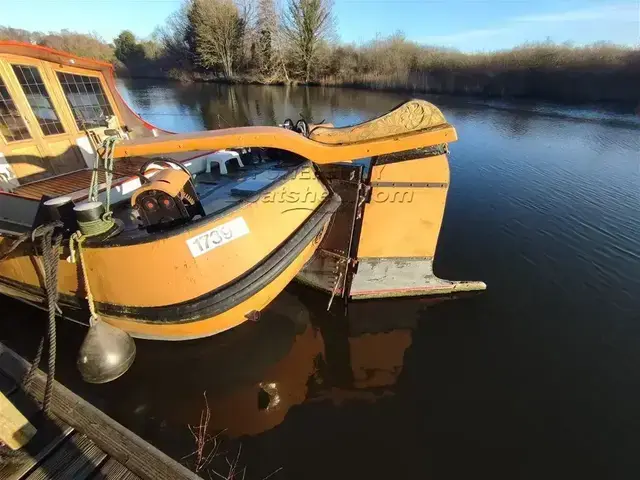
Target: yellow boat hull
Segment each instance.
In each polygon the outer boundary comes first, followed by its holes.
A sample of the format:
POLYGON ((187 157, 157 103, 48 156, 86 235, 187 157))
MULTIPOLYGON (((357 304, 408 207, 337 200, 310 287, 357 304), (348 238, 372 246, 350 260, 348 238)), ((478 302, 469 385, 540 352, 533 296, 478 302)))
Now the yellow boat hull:
MULTIPOLYGON (((98 314, 104 320, 136 337, 170 340, 182 340, 213 335, 256 317, 263 308, 273 300, 311 258, 323 236, 340 199, 329 193, 308 164, 291 172, 286 179, 255 198, 244 200, 237 208, 167 231, 124 238, 116 236, 109 240, 88 241, 83 248, 87 271, 87 277, 98 314), (238 237, 215 248, 213 244, 220 228, 242 222, 244 229, 238 237), (293 192, 305 193, 297 202, 277 201, 293 192), (200 246, 212 248, 201 253, 193 250, 200 246)), ((36 303, 46 298, 40 279, 39 257, 33 255, 33 245, 26 244, 0 263, 0 292, 36 303)), ((59 257, 58 287, 61 305, 72 309, 85 310, 86 289, 80 264, 68 262, 70 251, 64 246, 59 257)), ((13 239, 3 236, 0 240, 0 253, 13 239)))

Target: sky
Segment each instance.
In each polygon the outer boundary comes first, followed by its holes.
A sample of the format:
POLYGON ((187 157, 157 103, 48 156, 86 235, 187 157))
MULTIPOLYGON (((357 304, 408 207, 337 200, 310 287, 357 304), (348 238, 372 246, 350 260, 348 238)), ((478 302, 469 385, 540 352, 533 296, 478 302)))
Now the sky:
MULTIPOLYGON (((338 35, 341 41, 351 43, 362 43, 380 36, 387 36, 400 31, 409 39, 421 43, 455 48, 465 51, 489 51, 509 48, 528 42, 551 40, 557 42, 571 42, 578 45, 604 41, 640 47, 640 0, 381 0, 334 0, 338 35)), ((0 0, 0 25, 39 31, 55 31, 65 28, 81 32, 95 32, 109 42, 122 30, 129 29, 141 38, 149 36, 156 26, 163 24, 166 18, 181 6, 182 0, 0 0)))

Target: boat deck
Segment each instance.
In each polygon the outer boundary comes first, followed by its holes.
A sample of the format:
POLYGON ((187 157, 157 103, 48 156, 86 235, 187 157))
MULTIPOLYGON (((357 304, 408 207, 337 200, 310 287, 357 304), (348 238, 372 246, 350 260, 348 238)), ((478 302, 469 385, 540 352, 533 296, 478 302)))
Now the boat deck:
MULTIPOLYGON (((36 200, 40 200, 43 196, 57 197, 88 189, 91 183, 92 173, 92 169, 85 169, 52 177, 29 183, 16 188, 13 193, 22 197, 36 200)), ((137 174, 140 168, 150 158, 140 157, 132 157, 116 161, 114 165, 114 174, 113 181, 133 176, 137 174)), ((105 176, 104 172, 99 172, 100 183, 105 183, 105 176)))
MULTIPOLYGON (((205 218, 215 215, 235 207, 250 198, 269 188, 308 163, 270 161, 257 164, 250 164, 221 176, 219 172, 197 174, 193 179, 196 191, 205 213, 205 218)), ((125 238, 130 239, 141 238, 148 235, 146 229, 139 228, 138 221, 132 214, 132 209, 129 203, 122 202, 119 206, 114 207, 114 217, 122 221, 125 230, 118 236, 121 240, 125 238)), ((194 221, 201 221, 203 217, 197 217, 194 221)))
MULTIPOLYGON (((80 170, 46 178, 25 184, 14 189, 13 193, 21 197, 40 201, 43 196, 57 197, 87 190, 90 186, 93 169, 87 168, 80 170)), ((114 171, 113 181, 116 185, 118 181, 137 176, 143 164, 152 158, 138 156, 116 159, 114 163, 114 171)), ((206 151, 172 153, 170 158, 184 163, 212 152, 206 151)), ((99 180, 102 185, 105 181, 105 172, 99 172, 99 180)))
POLYGON ((10 456, 0 457, 0 480, 72 479, 76 480, 91 479, 112 480, 157 479, 176 479, 200 480, 198 476, 134 434, 64 387, 56 381, 52 403, 52 418, 37 422, 40 406, 30 395, 41 401, 44 391, 45 375, 38 370, 28 395, 17 386, 29 365, 12 351, 0 343, 0 390, 38 429, 34 437, 20 450, 10 456))

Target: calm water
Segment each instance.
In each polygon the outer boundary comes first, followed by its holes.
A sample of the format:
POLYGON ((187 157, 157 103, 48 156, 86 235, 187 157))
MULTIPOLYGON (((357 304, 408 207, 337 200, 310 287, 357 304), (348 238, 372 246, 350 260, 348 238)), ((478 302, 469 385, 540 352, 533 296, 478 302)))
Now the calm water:
MULTIPOLYGON (((346 318, 338 308, 326 312, 327 296, 292 285, 268 310, 261 321, 207 340, 179 343, 138 342, 138 358, 130 373, 110 385, 82 385, 73 365, 82 330, 74 324, 63 326, 59 342, 60 379, 130 428, 182 461, 195 447, 188 425, 197 425, 207 396, 211 412, 210 433, 221 431, 219 455, 209 467, 225 475, 225 457, 246 467, 246 479, 275 479, 394 478, 636 478, 640 477, 640 128, 640 122, 629 114, 531 104, 487 103, 443 98, 435 99, 461 138, 451 146, 452 181, 435 268, 442 278, 486 280, 489 290, 481 295, 438 302, 419 300, 389 300, 351 304, 346 318)), ((137 81, 119 83, 124 96, 144 118, 165 129, 183 131, 239 125, 271 125, 288 117, 346 125, 375 117, 406 99, 405 95, 342 89, 168 84, 137 81)), ((32 332, 45 328, 40 314, 4 300, 26 328, 5 321, 0 338, 31 358, 37 337, 32 332)))

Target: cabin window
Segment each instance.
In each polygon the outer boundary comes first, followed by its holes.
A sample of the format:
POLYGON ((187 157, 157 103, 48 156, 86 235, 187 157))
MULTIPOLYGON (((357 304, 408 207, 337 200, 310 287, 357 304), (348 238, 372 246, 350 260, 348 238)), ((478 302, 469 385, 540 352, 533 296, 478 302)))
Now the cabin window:
POLYGON ((102 88, 99 78, 61 72, 57 72, 58 77, 66 97, 70 105, 78 127, 81 130, 104 126, 106 116, 115 115, 102 88))
POLYGON ((0 132, 7 142, 17 141, 31 138, 29 131, 8 90, 2 78, 0 76, 0 132))
POLYGON ((41 128, 44 135, 52 135, 64 133, 64 129, 54 108, 53 104, 37 67, 25 65, 12 65, 14 72, 32 110, 41 128))

